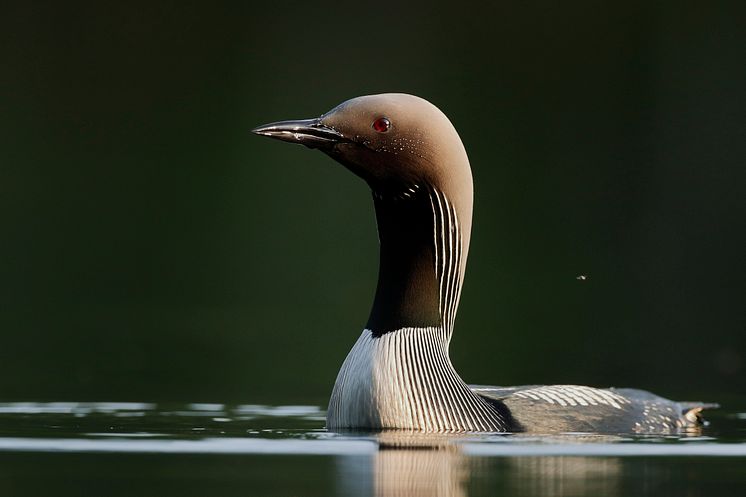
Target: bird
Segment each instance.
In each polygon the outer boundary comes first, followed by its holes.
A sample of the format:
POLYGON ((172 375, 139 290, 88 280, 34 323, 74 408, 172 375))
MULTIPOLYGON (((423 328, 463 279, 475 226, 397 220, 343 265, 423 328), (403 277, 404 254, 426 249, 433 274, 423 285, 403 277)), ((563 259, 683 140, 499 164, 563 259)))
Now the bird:
POLYGON ((395 429, 423 432, 471 432, 675 434, 695 430, 704 423, 700 412, 711 404, 675 402, 642 390, 571 385, 530 385, 511 387, 468 385, 450 362, 449 350, 463 283, 471 233, 474 189, 470 164, 463 142, 447 115, 427 100, 407 93, 388 93, 351 98, 316 118, 274 122, 253 128, 252 133, 321 151, 364 180, 372 192, 379 242, 379 265, 377 287, 367 324, 340 367, 329 402, 326 424, 328 430, 395 429))

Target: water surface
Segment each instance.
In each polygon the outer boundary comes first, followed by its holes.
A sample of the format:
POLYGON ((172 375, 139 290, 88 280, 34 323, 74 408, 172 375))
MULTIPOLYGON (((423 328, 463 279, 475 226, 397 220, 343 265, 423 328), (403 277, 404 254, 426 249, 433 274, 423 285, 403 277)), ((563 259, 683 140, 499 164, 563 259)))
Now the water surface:
POLYGON ((13 495, 302 495, 480 496, 485 495, 743 495, 746 490, 746 409, 725 408, 709 413, 710 424, 698 435, 649 437, 621 435, 566 434, 543 437, 505 434, 425 435, 401 432, 367 433, 334 433, 324 430, 324 410, 316 406, 282 406, 203 404, 167 405, 143 403, 55 403, 0 403, 0 486, 13 495))

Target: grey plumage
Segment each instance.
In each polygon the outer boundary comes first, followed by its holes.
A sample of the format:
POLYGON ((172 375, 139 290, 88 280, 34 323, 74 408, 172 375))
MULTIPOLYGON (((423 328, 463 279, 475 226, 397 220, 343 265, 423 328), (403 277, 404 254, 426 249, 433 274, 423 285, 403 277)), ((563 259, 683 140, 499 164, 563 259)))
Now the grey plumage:
POLYGON ((706 405, 699 403, 678 403, 642 390, 622 388, 602 389, 572 385, 506 387, 479 386, 473 385, 471 389, 483 397, 493 401, 512 416, 512 431, 521 431, 542 433, 567 432, 670 434, 698 430, 703 422, 699 414, 706 405))

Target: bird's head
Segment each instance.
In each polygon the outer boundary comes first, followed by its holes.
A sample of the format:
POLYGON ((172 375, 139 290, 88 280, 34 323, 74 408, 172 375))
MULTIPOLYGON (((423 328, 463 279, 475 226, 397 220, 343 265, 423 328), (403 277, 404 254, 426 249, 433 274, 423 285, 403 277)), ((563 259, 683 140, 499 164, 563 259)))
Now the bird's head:
POLYGON ((471 192, 471 174, 466 153, 458 135, 448 118, 436 107, 424 99, 412 95, 392 93, 357 97, 343 103, 318 118, 270 123, 253 129, 254 133, 318 149, 329 155, 366 181, 375 192, 381 194, 399 194, 411 187, 429 185, 442 190, 456 189, 471 192))

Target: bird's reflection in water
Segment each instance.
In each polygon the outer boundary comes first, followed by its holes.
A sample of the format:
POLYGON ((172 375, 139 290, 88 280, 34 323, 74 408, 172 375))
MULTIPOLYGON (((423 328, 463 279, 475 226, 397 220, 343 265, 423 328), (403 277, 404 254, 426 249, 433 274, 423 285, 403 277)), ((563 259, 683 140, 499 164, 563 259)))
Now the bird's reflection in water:
POLYGON ((468 459, 462 452, 458 444, 446 436, 385 432, 378 435, 379 448, 374 458, 373 464, 375 496, 407 497, 434 496, 465 497, 467 493, 465 486, 469 477, 468 459))
MULTIPOLYGON (((400 497, 438 496, 459 497, 489 495, 513 495, 545 497, 569 495, 590 496, 621 496, 622 459, 615 457, 561 456, 510 456, 490 457, 468 456, 462 449, 463 437, 443 435, 425 435, 420 433, 384 432, 375 436, 380 447, 372 458, 342 461, 344 494, 373 495, 380 497, 400 497)), ((569 440, 553 437, 545 439, 549 443, 611 441, 614 437, 574 437, 569 440)))
POLYGON ((505 460, 508 494, 547 497, 572 495, 613 497, 620 494, 620 479, 622 462, 620 458, 562 456, 544 456, 540 457, 516 457, 505 460))

